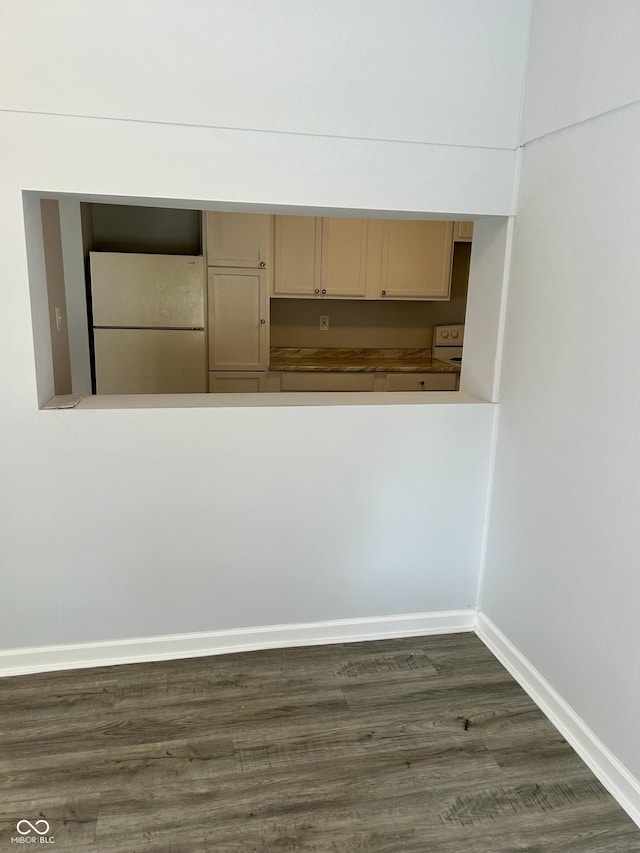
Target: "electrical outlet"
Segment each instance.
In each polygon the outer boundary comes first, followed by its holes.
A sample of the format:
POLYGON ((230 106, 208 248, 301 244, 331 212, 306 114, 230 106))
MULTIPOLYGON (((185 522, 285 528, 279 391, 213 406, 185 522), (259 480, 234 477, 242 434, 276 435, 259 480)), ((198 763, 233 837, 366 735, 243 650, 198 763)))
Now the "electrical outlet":
POLYGON ((329 315, 320 315, 319 320, 319 329, 325 331, 329 329, 329 315))

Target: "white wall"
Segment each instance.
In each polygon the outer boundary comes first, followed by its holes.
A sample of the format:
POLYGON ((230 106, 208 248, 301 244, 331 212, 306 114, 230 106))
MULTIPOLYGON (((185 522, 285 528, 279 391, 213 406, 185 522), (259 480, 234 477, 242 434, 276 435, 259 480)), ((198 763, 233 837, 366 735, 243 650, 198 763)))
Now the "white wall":
POLYGON ((5 577, 2 597, 25 606, 8 607, 2 619, 0 648, 87 641, 470 607, 474 602, 491 418, 490 406, 369 407, 122 410, 32 413, 4 433, 16 449, 4 466, 3 485, 10 499, 3 508, 5 577))
MULTIPOLYGON (((640 777, 640 743, 635 726, 640 712, 640 548, 637 531, 640 508, 640 287, 640 251, 633 232, 640 221, 640 103, 636 102, 525 145, 520 196, 515 226, 501 387, 501 410, 482 608, 633 773, 640 777)), ((583 2, 572 23, 576 31, 592 33, 591 52, 566 37, 565 4, 534 3, 535 26, 529 55, 535 60, 526 101, 532 105, 547 97, 562 124, 575 116, 565 105, 565 93, 578 86, 588 64, 588 78, 616 65, 619 44, 607 41, 610 27, 602 27, 598 40, 593 34, 602 21, 603 3, 583 2), (567 77, 553 86, 534 69, 557 67, 561 60, 567 77)), ((630 98, 626 80, 618 88, 610 76, 609 105, 630 98)), ((635 4, 611 4, 610 18, 623 9, 630 15, 635 4)))
POLYGON ((3 63, 4 105, 10 109, 270 131, 503 148, 515 148, 529 13, 529 0, 363 0, 214 0, 155 0, 148 2, 125 0, 57 0, 53 5, 34 0, 4 0, 0 54, 3 63))
POLYGON ((588 119, 637 100, 640 89, 640 64, 637 59, 640 24, 640 4, 631 0, 535 0, 532 10, 531 27, 531 41, 526 72, 527 82, 525 93, 521 137, 526 141, 588 119))
POLYGON ((299 19, 298 4, 251 4, 259 20, 267 7, 297 34, 305 27, 304 99, 275 85, 292 75, 288 54, 249 37, 240 73, 225 77, 215 49, 244 45, 246 7, 192 2, 199 19, 185 32, 168 4, 116 4, 57 3, 54 15, 38 3, 3 3, 6 80, 18 81, 4 105, 18 111, 0 115, 4 155, 0 160, 0 355, 4 369, 0 372, 2 467, 1 545, 6 601, 0 648, 349 617, 462 608, 474 605, 493 413, 489 404, 362 407, 38 411, 52 391, 42 263, 33 198, 22 191, 197 206, 199 202, 507 216, 511 211, 515 157, 511 145, 523 57, 515 58, 526 22, 528 3, 459 1, 448 4, 394 4, 395 30, 391 29, 386 4, 368 4, 356 50, 345 48, 338 22, 353 34, 355 24, 343 5, 314 5, 309 19, 299 19), (313 118, 327 132, 409 136, 414 126, 434 144, 305 135, 313 118), (291 133, 179 125, 184 120, 258 128, 272 115, 291 133), (406 86, 384 91, 378 69, 402 62, 406 86), (449 44, 436 75, 425 79, 430 43, 449 44), (184 60, 187 54, 211 63, 210 89, 184 60), (309 92, 322 72, 331 93, 308 109, 309 92), (376 95, 354 113, 347 79, 359 98, 370 83, 376 95), (215 31, 206 19, 215 8, 229 23, 215 31), (137 75, 130 75, 129 44, 135 35, 137 75), (498 87, 484 93, 478 108, 478 77, 498 87), (459 41, 463 10, 474 30, 459 41), (85 113, 79 116, 32 114, 29 110, 85 113), (112 112, 122 118, 92 118, 112 112), (401 27, 404 39, 390 38, 401 27))
POLYGON ((183 200, 188 206, 202 206, 210 200, 228 204, 280 205, 286 209, 306 207, 341 210, 434 212, 436 217, 453 212, 503 216, 511 214, 516 155, 510 150, 361 140, 183 126, 60 116, 0 113, 4 145, 8 151, 17 152, 17 166, 22 188, 58 194, 73 193, 102 202, 104 194, 115 200, 170 204, 183 200))

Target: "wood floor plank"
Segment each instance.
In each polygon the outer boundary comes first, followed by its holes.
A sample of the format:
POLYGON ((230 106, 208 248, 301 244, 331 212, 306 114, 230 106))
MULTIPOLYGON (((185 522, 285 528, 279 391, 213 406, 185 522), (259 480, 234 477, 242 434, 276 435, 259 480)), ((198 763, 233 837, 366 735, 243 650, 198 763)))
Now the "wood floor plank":
POLYGON ((51 790, 73 796, 79 792, 104 793, 115 790, 146 789, 176 780, 216 778, 235 769, 236 759, 231 739, 205 738, 194 740, 176 740, 105 748, 82 753, 73 751, 40 758, 19 759, 5 762, 5 771, 0 777, 0 797, 7 801, 23 799, 28 796, 45 798, 51 790))
POLYGON ((121 685, 116 689, 114 707, 119 712, 145 713, 150 705, 155 708, 164 707, 169 714, 171 706, 196 710, 202 705, 213 712, 219 709, 222 715, 232 709, 243 709, 248 706, 265 707, 267 703, 290 705, 294 703, 306 703, 311 700, 322 700, 332 690, 335 698, 339 696, 339 689, 333 677, 329 680, 314 680, 311 676, 297 677, 274 675, 268 677, 261 673, 252 677, 240 676, 231 683, 228 679, 203 681, 177 677, 173 679, 168 677, 162 681, 151 684, 121 685))
POLYGON ((386 690, 382 681, 343 685, 341 690, 349 709, 355 712, 377 709, 381 712, 391 709, 419 711, 431 714, 453 710, 461 719, 468 719, 474 712, 499 706, 517 709, 533 707, 531 700, 512 680, 500 674, 483 682, 482 692, 474 689, 475 682, 467 677, 455 682, 450 679, 441 681, 435 678, 394 681, 392 690, 386 690))
POLYGON ((381 853, 640 853, 640 833, 556 730, 475 635, 466 633, 258 652, 20 677, 0 681, 0 850, 11 849, 17 821, 45 816, 57 833, 57 848, 102 853, 247 853, 254 851, 366 851, 381 853))
POLYGON ((425 652, 417 649, 406 648, 400 651, 385 651, 372 655, 363 651, 358 653, 350 652, 346 649, 340 660, 336 662, 333 672, 338 681, 346 680, 351 683, 355 679, 361 679, 369 681, 378 677, 384 678, 385 683, 393 681, 395 677, 405 678, 409 675, 420 673, 421 677, 438 675, 438 671, 425 652))
POLYGON ((558 775, 569 778, 576 773, 584 773, 585 765, 572 748, 549 722, 548 725, 536 732, 530 730, 520 733, 516 738, 511 731, 500 736, 490 735, 483 737, 483 741, 508 779, 530 777, 534 774, 543 776, 550 779, 558 775))
POLYGON ((0 724, 3 728, 18 727, 27 722, 61 719, 74 719, 84 716, 91 716, 99 712, 112 709, 116 701, 117 682, 89 686, 79 685, 74 687, 62 686, 57 690, 54 685, 46 690, 34 687, 23 690, 3 690, 0 694, 0 724))
POLYGON ((69 751, 88 751, 93 745, 103 749, 111 746, 144 744, 176 738, 194 738, 215 734, 222 736, 238 723, 258 724, 273 719, 278 721, 316 715, 347 707, 339 689, 331 692, 317 691, 307 695, 299 694, 293 697, 280 693, 272 697, 268 695, 256 697, 251 701, 222 704, 213 699, 209 702, 202 702, 196 709, 182 703, 155 710, 144 703, 143 707, 99 715, 94 720, 83 718, 73 723, 73 739, 68 739, 69 725, 57 719, 48 721, 28 722, 13 731, 0 733, 0 751, 4 757, 13 758, 28 755, 55 755, 63 748, 69 751))
POLYGON ((40 843, 34 844, 11 842, 12 838, 20 839, 20 834, 17 830, 17 823, 23 819, 37 825, 38 820, 46 819, 50 826, 50 832, 47 837, 54 836, 54 843, 58 849, 94 849, 96 825, 100 798, 99 794, 70 797, 58 797, 54 790, 45 800, 41 798, 26 798, 22 800, 0 801, 0 850, 28 849, 32 847, 43 849, 40 843))

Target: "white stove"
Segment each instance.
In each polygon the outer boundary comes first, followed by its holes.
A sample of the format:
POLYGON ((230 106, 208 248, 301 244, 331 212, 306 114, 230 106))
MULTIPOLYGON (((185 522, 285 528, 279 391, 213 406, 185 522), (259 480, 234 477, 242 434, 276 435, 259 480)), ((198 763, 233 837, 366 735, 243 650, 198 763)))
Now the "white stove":
POLYGON ((463 352, 464 330, 464 325, 448 325, 434 327, 434 332, 432 352, 432 357, 444 362, 454 364, 461 365, 463 352))

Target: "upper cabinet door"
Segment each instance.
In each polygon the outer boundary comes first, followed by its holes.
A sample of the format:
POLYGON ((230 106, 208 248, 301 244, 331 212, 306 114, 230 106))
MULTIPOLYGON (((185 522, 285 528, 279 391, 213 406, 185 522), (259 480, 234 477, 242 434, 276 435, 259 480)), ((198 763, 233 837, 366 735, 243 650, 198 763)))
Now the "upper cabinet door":
POLYGON ((473 221, 456 221, 454 224, 454 241, 463 241, 467 242, 472 241, 473 235, 473 229, 474 225, 473 221))
POLYGON ((265 268, 268 264, 268 234, 270 217, 266 215, 249 214, 208 211, 206 217, 207 262, 209 266, 253 268, 265 268))
POLYGON ((273 294, 280 296, 311 296, 320 294, 321 232, 321 219, 315 217, 295 216, 274 216, 274 267, 273 294))
POLYGON ((453 239, 453 223, 438 221, 418 221, 386 220, 383 225, 381 284, 380 297, 438 300, 450 299, 450 289, 453 239))
POLYGON ((328 297, 336 296, 345 297, 365 297, 368 222, 363 219, 323 218, 322 223, 322 256, 321 279, 321 295, 328 297))

